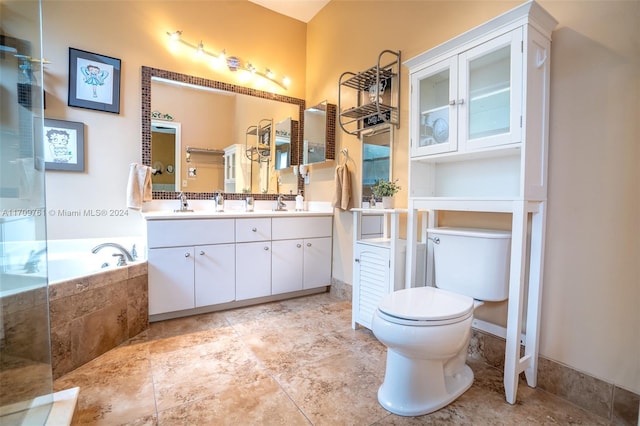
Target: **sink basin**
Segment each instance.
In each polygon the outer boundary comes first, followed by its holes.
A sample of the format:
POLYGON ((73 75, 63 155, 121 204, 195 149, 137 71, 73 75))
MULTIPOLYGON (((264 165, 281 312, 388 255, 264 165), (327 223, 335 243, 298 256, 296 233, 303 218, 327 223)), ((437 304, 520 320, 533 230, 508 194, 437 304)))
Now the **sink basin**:
POLYGON ((172 211, 175 213, 183 213, 194 212, 194 210, 192 209, 176 209, 172 211))

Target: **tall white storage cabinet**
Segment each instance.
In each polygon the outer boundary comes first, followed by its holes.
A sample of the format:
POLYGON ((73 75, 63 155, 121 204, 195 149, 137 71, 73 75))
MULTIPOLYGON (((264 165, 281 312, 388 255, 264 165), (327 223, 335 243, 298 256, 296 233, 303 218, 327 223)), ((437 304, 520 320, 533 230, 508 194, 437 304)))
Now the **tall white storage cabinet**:
MULTIPOLYGON (((515 404, 519 374, 524 371, 529 385, 535 387, 538 357, 538 333, 542 279, 547 185, 548 120, 551 32, 558 22, 535 2, 528 2, 488 22, 407 61, 411 81, 409 202, 407 244, 407 288, 414 282, 418 263, 423 261, 417 256, 418 216, 424 215, 428 226, 437 226, 437 210, 510 213, 512 217, 512 237, 507 328, 501 333, 506 339, 504 382, 507 402, 515 404), (524 293, 528 287, 525 356, 520 356, 521 331, 523 323, 524 293), (529 227, 532 235, 526 238, 529 227)), ((476 327, 495 333, 500 327, 475 323, 476 327)), ((426 231, 422 229, 422 241, 426 241, 426 231)))

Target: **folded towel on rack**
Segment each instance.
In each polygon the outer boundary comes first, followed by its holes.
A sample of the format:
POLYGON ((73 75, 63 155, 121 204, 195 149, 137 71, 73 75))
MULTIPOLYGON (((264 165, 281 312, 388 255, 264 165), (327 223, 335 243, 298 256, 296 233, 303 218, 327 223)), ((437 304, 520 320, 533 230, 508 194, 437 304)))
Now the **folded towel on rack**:
POLYGON ((133 209, 142 209, 142 202, 151 201, 152 199, 152 181, 151 183, 152 168, 147 166, 142 165, 135 163, 131 163, 130 168, 127 189, 127 207, 133 209))
POLYGON ((346 164, 337 166, 335 173, 335 192, 332 204, 334 207, 343 210, 348 210, 352 207, 351 186, 351 179, 350 172, 346 164))

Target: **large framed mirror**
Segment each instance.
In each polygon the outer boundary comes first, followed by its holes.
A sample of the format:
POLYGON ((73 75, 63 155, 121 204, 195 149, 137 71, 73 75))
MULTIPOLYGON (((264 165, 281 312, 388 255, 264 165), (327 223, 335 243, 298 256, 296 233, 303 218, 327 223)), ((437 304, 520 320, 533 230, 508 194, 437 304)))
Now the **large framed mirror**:
MULTIPOLYGON (((170 174, 166 169, 172 158, 155 159, 154 136, 152 129, 152 118, 155 126, 180 123, 180 139, 176 144, 173 166, 173 188, 170 182, 163 182, 164 186, 154 185, 153 199, 175 199, 181 191, 188 193, 191 199, 209 199, 218 191, 225 192, 227 199, 243 199, 248 193, 259 199, 272 199, 277 193, 296 194, 302 183, 291 173, 286 173, 286 168, 276 169, 275 149, 271 149, 272 154, 259 162, 253 161, 246 155, 247 129, 267 119, 276 124, 289 118, 297 123, 304 123, 305 100, 155 68, 143 66, 141 94, 142 116, 142 164, 154 167, 158 160, 163 167, 162 175, 170 174), (242 176, 243 182, 235 182, 242 176)), ((291 134, 289 164, 298 164, 299 147, 303 144, 301 132, 296 131, 291 134)))
POLYGON ((364 131, 360 135, 362 150, 362 201, 369 201, 372 195, 372 187, 379 179, 392 180, 393 148, 392 150, 393 133, 392 126, 387 125, 370 130, 364 131))

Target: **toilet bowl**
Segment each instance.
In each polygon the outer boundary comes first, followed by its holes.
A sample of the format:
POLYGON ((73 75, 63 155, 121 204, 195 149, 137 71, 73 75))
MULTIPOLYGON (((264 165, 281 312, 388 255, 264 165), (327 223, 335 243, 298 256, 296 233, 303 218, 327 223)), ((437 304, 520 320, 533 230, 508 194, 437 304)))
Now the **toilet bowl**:
POLYGON ((398 291, 383 297, 373 318, 372 329, 374 334, 387 348, 387 363, 384 381, 378 391, 378 400, 383 407, 392 413, 404 416, 417 416, 435 411, 449 404, 467 390, 473 382, 473 373, 465 363, 470 336, 474 300, 469 297, 431 287, 418 287, 398 291))
POLYGON ((378 401, 387 411, 404 416, 417 416, 427 414, 442 408, 455 400, 471 386, 473 381, 473 372, 466 364, 467 349, 470 339, 474 308, 484 300, 499 301, 508 298, 510 232, 489 230, 437 228, 428 231, 433 243, 436 287, 415 287, 392 292, 382 298, 373 316, 371 329, 380 342, 387 346, 387 362, 384 380, 378 391, 378 401))

